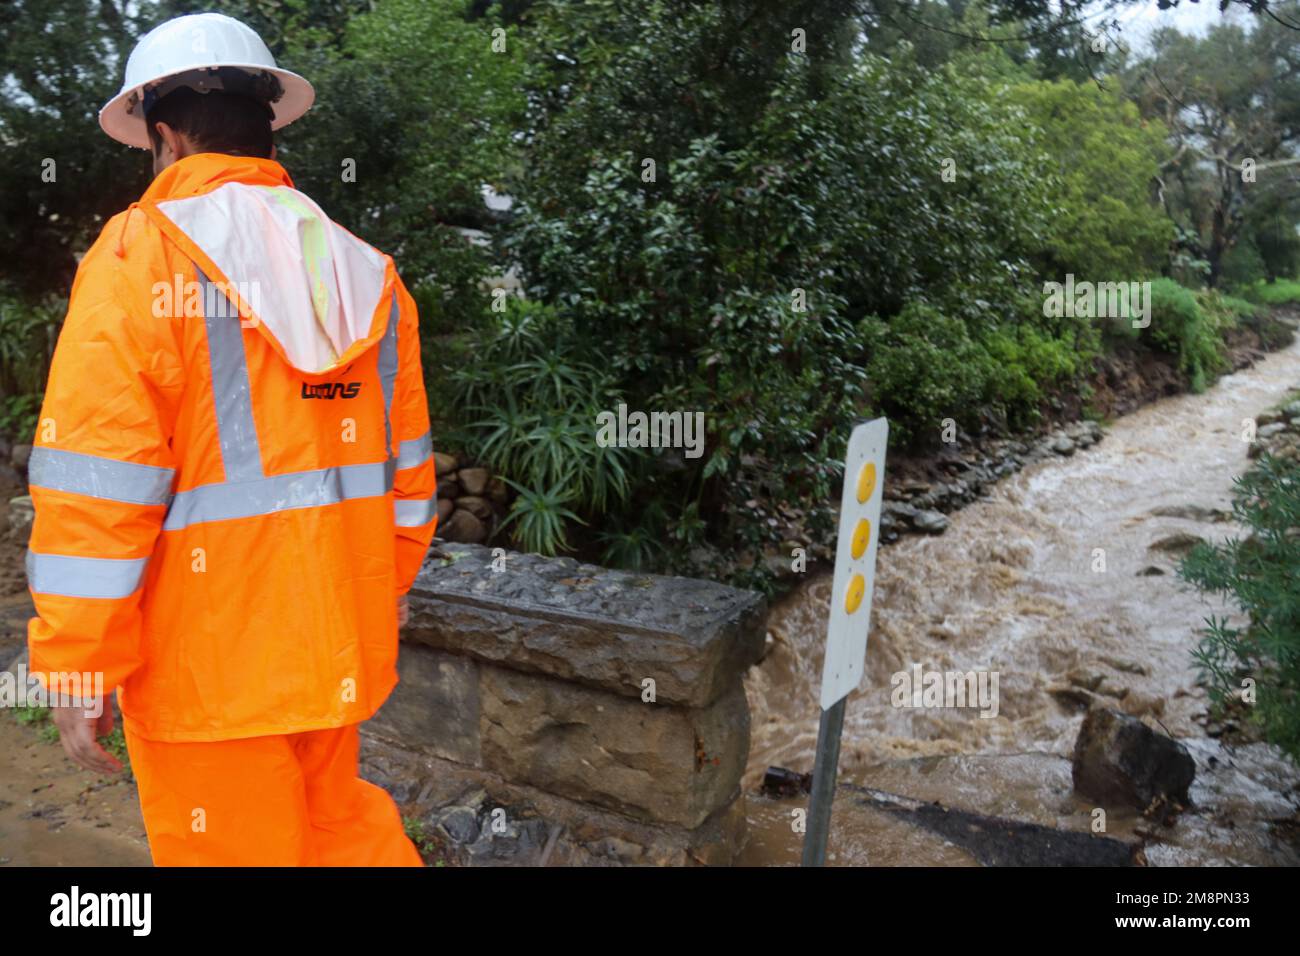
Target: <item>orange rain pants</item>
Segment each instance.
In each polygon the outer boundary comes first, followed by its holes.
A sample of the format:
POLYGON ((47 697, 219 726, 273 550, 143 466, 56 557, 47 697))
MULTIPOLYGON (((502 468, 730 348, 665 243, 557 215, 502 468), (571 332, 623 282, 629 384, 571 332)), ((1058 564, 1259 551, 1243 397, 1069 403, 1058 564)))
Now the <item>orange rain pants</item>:
POLYGON ((396 805, 384 790, 358 777, 358 724, 338 728, 213 742, 163 742, 144 739, 126 730, 127 749, 137 782, 153 862, 159 866, 423 866, 422 860, 405 831, 396 805))

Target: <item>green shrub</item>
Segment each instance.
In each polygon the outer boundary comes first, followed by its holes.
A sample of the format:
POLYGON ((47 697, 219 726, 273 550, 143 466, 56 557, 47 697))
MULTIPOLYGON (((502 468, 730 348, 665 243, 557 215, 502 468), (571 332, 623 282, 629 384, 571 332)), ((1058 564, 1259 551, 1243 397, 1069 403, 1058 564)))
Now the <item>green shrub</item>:
POLYGON ((1031 425, 1038 418, 1039 406, 1053 387, 1065 384, 1079 375, 1094 352, 1089 346, 1052 335, 1030 324, 998 328, 985 334, 981 344, 987 355, 987 381, 985 401, 1002 409, 1009 424, 1015 427, 1031 425))
POLYGON ((519 493, 503 525, 512 529, 515 540, 524 550, 548 555, 570 548, 567 531, 570 522, 583 523, 580 513, 595 516, 627 500, 631 449, 596 445, 596 414, 618 405, 610 374, 578 356, 595 354, 581 347, 574 325, 552 308, 510 297, 488 327, 469 334, 467 352, 473 358, 443 368, 450 386, 449 405, 457 423, 447 437, 454 444, 472 450, 475 456, 504 477, 519 493))
POLYGON ((1247 299, 1214 290, 1207 289, 1200 292, 1198 296, 1201 307, 1216 314, 1221 327, 1225 327, 1255 319, 1264 311, 1261 306, 1247 299))
POLYGON ((1225 366, 1221 330, 1225 317, 1202 308, 1195 293, 1168 278, 1160 278, 1151 282, 1150 325, 1141 331, 1141 340, 1150 347, 1177 357, 1179 370, 1185 374, 1193 391, 1202 391, 1225 366))
POLYGON ((52 297, 38 303, 31 303, 0 286, 0 434, 6 434, 22 441, 29 441, 34 433, 51 356, 66 302, 52 297))
POLYGON ((891 438, 901 444, 938 441, 944 419, 951 418, 964 425, 974 425, 989 376, 988 355, 978 342, 971 339, 963 322, 921 302, 909 302, 902 312, 887 323, 873 317, 862 324, 869 358, 867 368, 870 400, 890 418, 891 438))
POLYGON ((1261 346, 1268 350, 1283 348, 1294 340, 1294 330, 1290 325, 1273 315, 1272 309, 1248 299, 1211 290, 1202 290, 1197 297, 1203 309, 1214 317, 1215 322, 1220 330, 1236 327, 1249 330, 1256 334, 1261 346))
POLYGON ((18 440, 27 441, 34 435, 42 401, 42 394, 38 392, 11 395, 0 398, 0 434, 12 436, 18 440))
POLYGON ((937 441, 944 419, 950 418, 966 427, 978 428, 988 420, 1016 427, 1029 426, 1039 418, 1039 407, 1053 388, 1063 386, 1080 374, 1096 351, 1095 335, 1086 323, 1061 333, 1026 322, 984 328, 972 336, 968 324, 929 305, 913 301, 887 323, 874 317, 862 323, 868 356, 869 395, 871 402, 891 419, 891 442, 918 444, 937 441))
POLYGON ((1228 596, 1245 612, 1248 622, 1243 628, 1230 625, 1226 619, 1213 616, 1206 619, 1207 627, 1194 656, 1207 683, 1212 700, 1219 709, 1241 699, 1243 678, 1255 680, 1257 701, 1250 712, 1267 740, 1277 744, 1294 759, 1300 759, 1300 465, 1265 454, 1249 472, 1235 480, 1233 514, 1249 533, 1220 545, 1200 544, 1180 563, 1179 574, 1202 591, 1228 596))

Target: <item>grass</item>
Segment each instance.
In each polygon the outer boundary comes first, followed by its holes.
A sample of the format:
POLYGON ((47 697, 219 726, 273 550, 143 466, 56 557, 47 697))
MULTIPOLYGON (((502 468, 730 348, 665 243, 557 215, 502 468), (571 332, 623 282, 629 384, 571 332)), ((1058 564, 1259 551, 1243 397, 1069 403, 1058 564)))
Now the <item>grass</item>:
POLYGON ((1287 279, 1269 283, 1261 281, 1252 286, 1247 287, 1240 290, 1243 297, 1251 301, 1270 306, 1281 306, 1291 304, 1300 303, 1300 280, 1293 280, 1287 279))
POLYGON ((432 858, 431 866, 438 867, 443 867, 447 865, 443 852, 444 846, 430 834, 424 821, 412 816, 403 816, 402 820, 406 836, 416 845, 418 851, 427 861, 432 858))
MULTIPOLYGON (((12 709, 13 718, 20 724, 36 730, 38 737, 43 743, 58 744, 60 740, 60 733, 52 718, 51 710, 47 707, 20 705, 12 709)), ((124 772, 130 774, 130 763, 123 730, 119 722, 108 735, 98 736, 98 741, 105 750, 123 764, 124 772)))
POLYGON ((11 711, 18 723, 36 730, 39 738, 45 743, 56 744, 60 740, 59 732, 52 719, 49 708, 24 705, 19 705, 11 711))
POLYGON ((98 738, 101 745, 105 750, 118 760, 129 770, 129 757, 126 747, 123 729, 120 725, 115 725, 110 734, 98 738))

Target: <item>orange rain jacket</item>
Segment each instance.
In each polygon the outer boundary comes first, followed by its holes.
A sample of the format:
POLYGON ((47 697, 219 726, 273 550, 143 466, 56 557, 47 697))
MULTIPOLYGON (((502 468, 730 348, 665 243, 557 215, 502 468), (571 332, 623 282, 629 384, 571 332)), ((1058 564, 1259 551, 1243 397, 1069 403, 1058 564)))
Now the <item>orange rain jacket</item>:
POLYGON ((28 627, 32 672, 103 672, 105 692, 117 688, 127 730, 158 741, 211 741, 339 727, 371 717, 396 684, 396 599, 409 589, 436 528, 436 482, 414 304, 389 259, 327 218, 275 161, 205 153, 181 159, 158 176, 138 203, 111 220, 80 264, 53 362, 28 470, 35 515, 26 565, 37 614, 28 627))

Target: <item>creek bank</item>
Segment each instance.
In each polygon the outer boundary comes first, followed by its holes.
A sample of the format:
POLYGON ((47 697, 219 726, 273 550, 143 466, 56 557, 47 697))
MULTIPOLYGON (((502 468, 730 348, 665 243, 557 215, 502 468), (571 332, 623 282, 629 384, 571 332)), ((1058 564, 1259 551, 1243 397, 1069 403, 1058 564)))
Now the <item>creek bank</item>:
MULTIPOLYGON (((1106 432, 1098 421, 1082 420, 1064 424, 1038 436, 972 439, 959 433, 959 440, 932 455, 920 457, 890 453, 887 458, 880 526, 881 543, 891 544, 908 535, 942 535, 950 525, 950 515, 982 497, 1001 480, 1043 460, 1070 457, 1101 442, 1106 432)), ((836 541, 809 537, 796 518, 785 527, 782 545, 765 549, 762 561, 785 592, 806 575, 791 558, 801 550, 811 559, 808 570, 817 562, 833 565, 836 541)), ((744 554, 731 564, 732 569, 752 567, 755 558, 744 554)))
POLYGON ((1255 417, 1256 439, 1248 450, 1248 457, 1254 459, 1266 452, 1276 458, 1291 461, 1300 461, 1300 389, 1273 407, 1255 417))
POLYGON ((950 524, 947 515, 977 499, 990 485, 1030 464, 1056 456, 1068 457, 1101 441, 1104 434, 1100 423, 1085 420, 1076 422, 1034 439, 1004 439, 987 442, 982 450, 967 456, 957 454, 936 456, 935 462, 948 480, 905 478, 892 482, 886 479, 881 518, 881 539, 888 544, 907 533, 942 534, 950 524))
MULTIPOLYGON (((998 434, 1006 429, 989 428, 977 436, 958 430, 951 441, 932 452, 888 452, 880 533, 882 543, 891 544, 908 535, 941 535, 948 529, 952 514, 984 496, 993 485, 1037 462, 1054 458, 1068 458, 1101 442, 1106 433, 1102 423, 1126 415, 1161 399, 1189 392, 1192 384, 1173 356, 1119 342, 1112 351, 1099 357, 1082 393, 1055 395, 1041 407, 1042 422, 1036 431, 1014 435, 998 434)), ((1270 353, 1291 344, 1300 321, 1300 305, 1274 308, 1268 316, 1227 331, 1225 341, 1226 374, 1251 368, 1270 353)), ((748 568, 760 559, 778 583, 778 593, 786 592, 805 576, 790 559, 795 549, 804 549, 812 563, 834 564, 835 544, 808 534, 797 515, 785 517, 781 545, 766 548, 760 558, 745 554, 722 568, 748 568)))
MULTIPOLYGON (((1191 806, 1190 792, 1196 773, 1196 763, 1186 747, 1136 719, 1098 705, 1090 710, 1081 726, 1071 762, 1072 794, 1038 789, 1045 807, 1058 802, 1062 809, 1084 802, 1096 804, 1087 815, 1092 822, 1090 831, 1079 827, 1083 815, 1077 812, 1045 816, 1026 813, 1023 806, 1002 807, 1003 817, 976 812, 939 800, 921 799, 841 780, 839 789, 857 794, 856 804, 877 812, 892 815, 963 850, 982 866, 1146 866, 1145 845, 1191 806), (1107 835, 1108 812, 1130 822, 1118 828, 1119 837, 1107 835), (1135 810, 1150 823, 1136 824, 1135 810)), ((764 774, 760 794, 771 799, 805 799, 811 792, 812 774, 771 766, 764 774)), ((1060 774, 1061 760, 1053 755, 1011 754, 1013 765, 1031 761, 1049 779, 1060 774)), ((945 762, 930 759, 914 762, 928 778, 946 773, 945 762)), ((1209 757, 1206 770, 1212 777, 1218 768, 1218 757, 1209 757)))

